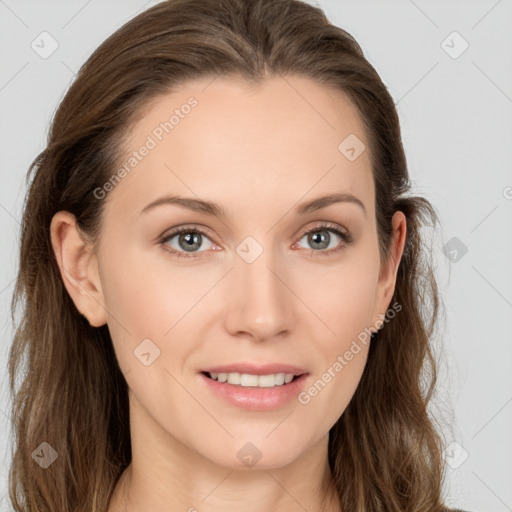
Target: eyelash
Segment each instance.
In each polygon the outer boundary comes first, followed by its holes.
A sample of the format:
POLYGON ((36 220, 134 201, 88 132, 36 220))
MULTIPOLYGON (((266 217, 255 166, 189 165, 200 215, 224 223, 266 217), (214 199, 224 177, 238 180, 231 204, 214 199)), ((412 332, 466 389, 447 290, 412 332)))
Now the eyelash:
MULTIPOLYGON (((335 224, 329 223, 323 223, 305 231, 300 235, 299 240, 303 238, 305 235, 319 231, 325 230, 333 232, 343 240, 338 247, 328 250, 316 250, 310 249, 310 256, 315 257, 326 256, 330 256, 342 250, 352 242, 352 237, 349 233, 342 230, 335 224)), ((183 226, 176 229, 160 238, 158 242, 162 249, 170 255, 173 256, 189 258, 196 258, 201 257, 191 254, 187 254, 181 251, 177 251, 173 249, 169 249, 166 243, 177 235, 184 233, 197 233, 209 238, 207 232, 196 226, 183 226)))

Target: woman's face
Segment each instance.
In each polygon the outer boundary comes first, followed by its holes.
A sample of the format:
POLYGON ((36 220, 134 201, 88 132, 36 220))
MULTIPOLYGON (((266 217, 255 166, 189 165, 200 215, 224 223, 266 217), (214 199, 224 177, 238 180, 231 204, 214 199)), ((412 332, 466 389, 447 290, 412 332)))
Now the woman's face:
POLYGON ((131 131, 122 171, 104 188, 109 194, 96 190, 98 201, 106 201, 99 251, 96 255, 98 300, 91 300, 88 311, 108 324, 119 363, 129 386, 132 427, 146 433, 149 446, 157 439, 162 454, 177 441, 196 454, 224 467, 274 467, 287 465, 327 435, 352 398, 366 364, 370 331, 380 327, 393 293, 397 266, 403 247, 406 220, 400 212, 394 216, 394 226, 401 228, 393 242, 397 262, 380 270, 374 203, 375 195, 368 145, 358 113, 349 100, 308 79, 295 76, 270 78, 257 88, 228 78, 192 81, 153 102, 131 131), (262 374, 293 373, 288 364, 304 377, 283 386, 256 388, 254 384, 275 384, 274 378, 240 377, 249 387, 212 381, 201 372, 225 365, 231 366, 231 373, 262 374), (315 203, 319 208, 304 205, 333 194, 345 194, 350 200, 315 203), (161 199, 170 196, 183 198, 181 203, 161 199), (218 209, 202 203, 215 203, 218 209))

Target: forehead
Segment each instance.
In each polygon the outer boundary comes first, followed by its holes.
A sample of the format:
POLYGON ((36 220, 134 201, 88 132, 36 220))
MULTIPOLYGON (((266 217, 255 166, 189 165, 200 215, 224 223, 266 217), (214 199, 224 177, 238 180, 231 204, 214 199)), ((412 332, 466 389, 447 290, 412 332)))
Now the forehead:
POLYGON ((155 98, 143 108, 126 141, 126 163, 131 154, 146 146, 152 148, 141 158, 140 156, 117 188, 131 205, 142 205, 154 199, 155 194, 169 192, 195 195, 223 203, 227 196, 239 198, 247 209, 247 200, 262 207, 278 200, 295 203, 306 194, 314 196, 324 192, 342 191, 367 196, 366 204, 370 206, 373 191, 370 159, 368 147, 362 121, 355 106, 346 95, 302 76, 280 76, 269 78, 258 84, 251 84, 241 79, 223 77, 193 80, 182 84, 170 93, 155 98), (354 160, 346 157, 346 139, 362 153, 354 160))

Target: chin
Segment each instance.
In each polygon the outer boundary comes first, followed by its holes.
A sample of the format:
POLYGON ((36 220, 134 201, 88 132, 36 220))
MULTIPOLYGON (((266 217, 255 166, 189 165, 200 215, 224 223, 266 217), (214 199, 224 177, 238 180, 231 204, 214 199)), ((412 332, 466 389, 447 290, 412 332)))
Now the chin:
POLYGON ((234 439, 226 445, 218 444, 219 452, 204 454, 211 462, 226 469, 247 471, 254 470, 270 470, 285 467, 294 461, 301 453, 297 448, 297 444, 286 443, 277 438, 271 441, 268 439, 257 440, 251 441, 249 436, 243 439, 245 440, 234 439))

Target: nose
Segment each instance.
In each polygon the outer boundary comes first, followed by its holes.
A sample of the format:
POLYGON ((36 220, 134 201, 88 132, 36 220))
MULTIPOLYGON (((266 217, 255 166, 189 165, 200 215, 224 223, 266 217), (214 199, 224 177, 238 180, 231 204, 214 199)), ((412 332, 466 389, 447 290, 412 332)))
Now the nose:
POLYGON ((290 276, 278 259, 274 257, 271 250, 264 250, 255 261, 249 262, 242 257, 235 259, 234 267, 226 284, 229 296, 228 301, 228 309, 226 317, 226 327, 232 336, 244 336, 259 341, 269 340, 290 332, 294 321, 294 303, 297 299, 289 287, 290 276))

